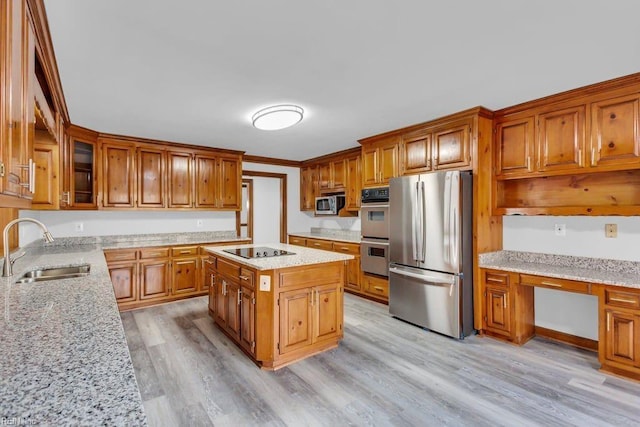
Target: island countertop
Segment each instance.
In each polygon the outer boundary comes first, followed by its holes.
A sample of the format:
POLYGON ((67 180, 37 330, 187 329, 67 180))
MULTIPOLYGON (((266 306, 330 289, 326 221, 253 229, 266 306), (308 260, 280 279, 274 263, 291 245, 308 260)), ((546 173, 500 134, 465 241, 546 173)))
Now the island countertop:
POLYGON ((236 262, 260 270, 271 270, 299 266, 341 261, 348 261, 355 257, 351 255, 327 251, 280 243, 271 243, 269 244, 255 244, 224 246, 204 246, 203 249, 215 255, 219 255, 231 259, 236 262), (254 248, 257 247, 268 247, 276 249, 285 250, 294 254, 263 258, 253 258, 249 259, 234 255, 224 251, 226 249, 254 248))

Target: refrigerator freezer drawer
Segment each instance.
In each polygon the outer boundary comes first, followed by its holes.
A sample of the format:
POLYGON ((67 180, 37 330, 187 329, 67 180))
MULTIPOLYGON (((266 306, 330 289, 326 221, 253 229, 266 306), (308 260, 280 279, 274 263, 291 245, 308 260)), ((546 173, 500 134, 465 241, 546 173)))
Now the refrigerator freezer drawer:
POLYGON ((389 312, 393 316, 430 330, 456 338, 462 338, 460 314, 460 279, 457 275, 446 274, 413 268, 396 266, 392 264, 389 270, 389 284, 390 288, 389 303, 389 312))

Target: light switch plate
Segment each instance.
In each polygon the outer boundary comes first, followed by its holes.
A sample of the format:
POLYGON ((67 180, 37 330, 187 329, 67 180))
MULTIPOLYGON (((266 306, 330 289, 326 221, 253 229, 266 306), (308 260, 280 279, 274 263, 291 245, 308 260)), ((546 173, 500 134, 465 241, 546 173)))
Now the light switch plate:
POLYGON ((260 291, 270 291, 270 276, 266 275, 260 275, 260 283, 259 287, 260 291))

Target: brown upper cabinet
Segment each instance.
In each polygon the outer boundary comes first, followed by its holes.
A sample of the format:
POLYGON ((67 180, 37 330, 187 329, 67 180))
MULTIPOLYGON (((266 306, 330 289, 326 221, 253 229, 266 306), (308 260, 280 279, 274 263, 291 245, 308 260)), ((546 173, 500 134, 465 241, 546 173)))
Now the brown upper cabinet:
POLYGON ((137 204, 139 207, 160 208, 166 207, 166 186, 165 182, 166 164, 166 150, 153 148, 148 146, 141 146, 137 148, 136 156, 138 173, 137 176, 137 204))
POLYGON ((136 149, 135 144, 105 140, 101 142, 102 170, 101 168, 102 198, 102 207, 110 207, 132 208, 136 206, 135 195, 135 189, 136 169, 135 165, 136 149))
POLYGON ((420 128, 402 134, 400 147, 401 159, 401 174, 405 175, 429 172, 433 170, 470 168, 471 164, 471 152, 470 139, 472 124, 472 120, 465 120, 456 124, 449 123, 439 126, 427 123, 420 128))
POLYGON ((616 97, 591 103, 591 141, 592 141, 590 166, 609 169, 640 168, 640 94, 635 93, 631 95, 616 97))
POLYGON ((412 174, 428 172, 432 170, 431 152, 432 140, 432 134, 430 131, 420 130, 418 131, 409 133, 402 135, 401 153, 403 169, 401 174, 412 174))
POLYGON ((168 144, 153 144, 126 138, 120 139, 108 136, 100 136, 99 141, 100 170, 98 174, 101 191, 99 207, 109 209, 127 208, 146 209, 161 209, 166 208, 181 209, 236 210, 240 208, 241 162, 241 155, 215 151, 195 150, 168 144))
POLYGON ((542 111, 536 114, 497 122, 496 129, 496 175, 500 177, 522 177, 535 174, 559 171, 565 172, 574 172, 584 167, 585 143, 585 124, 586 108, 584 104, 550 111, 542 111))
POLYGON ((345 201, 345 209, 350 210, 358 210, 361 205, 361 185, 362 181, 361 174, 361 159, 359 155, 346 158, 346 178, 345 201))
POLYGON ((346 168, 345 159, 339 159, 331 161, 325 162, 318 165, 318 187, 320 192, 335 191, 344 191, 346 184, 346 168))
POLYGON ((2 207, 30 208, 34 190, 33 183, 34 174, 33 163, 33 153, 35 118, 35 109, 34 88, 36 81, 34 72, 36 44, 34 28, 25 0, 7 0, 0 3, 0 74, 3 88, 0 109, 0 200, 2 207))
POLYGON ((640 196, 636 190, 640 182, 640 73, 581 88, 500 110, 495 113, 494 178, 493 186, 494 214, 599 215, 636 215, 640 205, 640 196))
POLYGON ((300 172, 300 211, 313 211, 315 208, 315 198, 318 193, 317 186, 318 188, 318 166, 314 164, 301 167, 300 172))
POLYGON ((471 164, 470 143, 471 123, 467 122, 457 124, 447 124, 434 129, 433 134, 433 147, 432 152, 434 169, 447 169, 468 168, 471 164))
POLYGON ((71 125, 67 130, 67 134, 63 146, 62 158, 63 176, 63 184, 61 202, 61 209, 97 209, 98 205, 97 199, 97 162, 98 156, 97 133, 90 130, 71 125))
POLYGON ((300 211, 313 211, 315 207, 315 197, 322 193, 345 193, 346 201, 344 212, 356 212, 360 206, 361 172, 361 166, 360 149, 351 149, 305 161, 300 169, 300 211))
POLYGON ((362 144, 362 185, 364 188, 388 185, 390 179, 399 176, 399 152, 400 138, 396 135, 379 139, 375 137, 358 141, 362 144))

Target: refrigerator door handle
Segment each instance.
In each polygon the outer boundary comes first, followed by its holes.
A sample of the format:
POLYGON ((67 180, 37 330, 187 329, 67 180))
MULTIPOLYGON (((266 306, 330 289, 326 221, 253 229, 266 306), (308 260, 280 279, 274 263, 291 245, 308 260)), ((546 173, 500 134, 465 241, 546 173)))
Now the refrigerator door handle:
POLYGON ((443 195, 444 200, 443 205, 443 230, 442 239, 443 237, 442 245, 443 245, 442 249, 443 259, 446 264, 451 264, 451 190, 451 182, 452 176, 451 172, 445 172, 445 179, 443 195))
POLYGON ((418 274, 414 273, 395 267, 390 267, 389 272, 419 280, 423 282, 427 283, 431 285, 442 286, 451 286, 450 295, 455 283, 455 276, 452 276, 450 280, 446 281, 440 278, 433 276, 422 274, 418 274))
POLYGON ((416 206, 413 210, 412 221, 412 235, 411 237, 413 253, 413 260, 416 261, 420 259, 418 255, 419 251, 419 245, 418 241, 419 237, 419 226, 420 222, 419 213, 419 204, 420 200, 419 193, 419 182, 416 182, 415 193, 416 206))
POLYGON ((453 266, 458 266, 458 257, 459 251, 458 247, 460 228, 459 210, 460 196, 460 178, 459 173, 451 172, 450 199, 450 215, 449 219, 451 224, 449 237, 450 241, 449 245, 450 251, 450 261, 453 266))
POLYGON ((420 224, 419 231, 419 244, 418 261, 424 262, 426 258, 426 247, 424 242, 426 230, 426 216, 425 199, 426 201, 425 192, 425 185, 424 181, 419 181, 419 203, 418 201, 419 211, 420 224))

